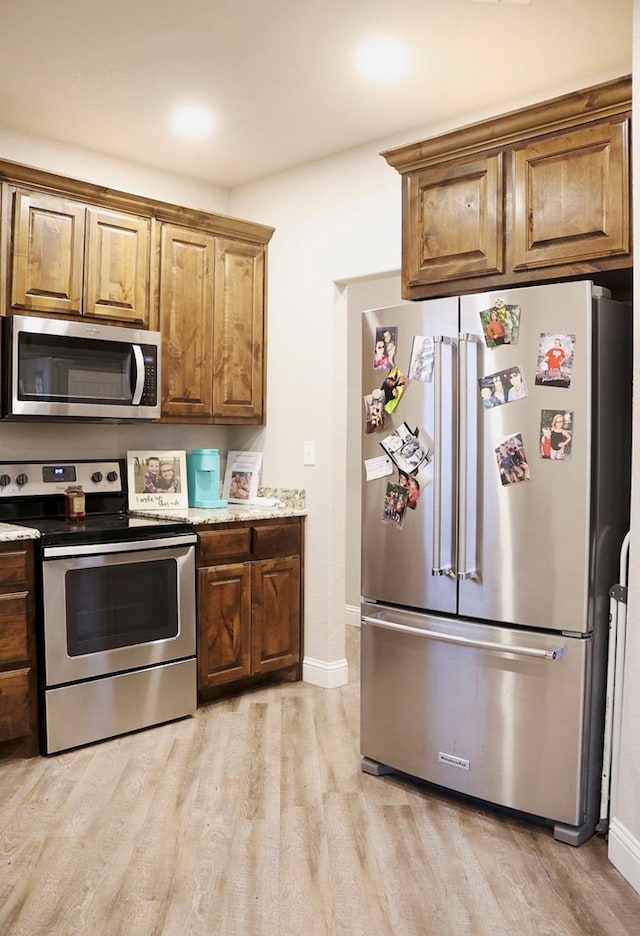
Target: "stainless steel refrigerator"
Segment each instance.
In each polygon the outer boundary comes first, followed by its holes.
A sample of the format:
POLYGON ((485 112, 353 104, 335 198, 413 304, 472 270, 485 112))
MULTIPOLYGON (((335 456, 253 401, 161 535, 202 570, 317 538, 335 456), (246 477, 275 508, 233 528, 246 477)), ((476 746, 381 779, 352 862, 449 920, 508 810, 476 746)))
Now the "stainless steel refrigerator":
POLYGON ((361 744, 363 770, 376 774, 392 770, 538 818, 553 826, 555 838, 578 846, 595 831, 599 813, 609 604, 608 589, 615 583, 620 546, 629 525, 632 323, 630 305, 613 301, 591 282, 577 281, 420 302, 363 313, 362 359, 363 393, 361 744))

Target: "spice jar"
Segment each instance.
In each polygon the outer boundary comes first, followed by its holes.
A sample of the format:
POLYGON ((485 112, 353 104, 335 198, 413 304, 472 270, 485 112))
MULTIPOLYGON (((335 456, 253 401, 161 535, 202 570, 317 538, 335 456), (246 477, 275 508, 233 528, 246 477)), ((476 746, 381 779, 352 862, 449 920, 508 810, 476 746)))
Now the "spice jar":
POLYGON ((65 491, 65 512, 67 520, 79 521, 85 519, 85 495, 81 485, 67 487, 65 491))

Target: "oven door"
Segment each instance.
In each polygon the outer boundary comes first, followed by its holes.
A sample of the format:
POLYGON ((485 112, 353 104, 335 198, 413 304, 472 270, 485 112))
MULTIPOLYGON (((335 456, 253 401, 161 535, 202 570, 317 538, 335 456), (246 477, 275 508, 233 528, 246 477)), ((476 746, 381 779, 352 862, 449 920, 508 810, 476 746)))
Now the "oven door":
POLYGON ((107 675, 120 673, 195 656, 195 533, 124 543, 43 547, 43 605, 45 684, 47 688, 107 675))

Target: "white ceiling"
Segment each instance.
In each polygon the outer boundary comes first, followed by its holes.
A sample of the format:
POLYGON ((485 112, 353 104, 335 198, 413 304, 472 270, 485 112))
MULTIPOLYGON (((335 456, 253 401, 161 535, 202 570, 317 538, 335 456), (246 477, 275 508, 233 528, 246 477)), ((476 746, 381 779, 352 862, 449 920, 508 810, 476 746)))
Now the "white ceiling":
POLYGON ((374 141, 401 134, 405 143, 417 138, 411 128, 468 123, 470 114, 499 112, 504 102, 532 102, 600 80, 631 73, 632 0, 225 0, 6 0, 1 9, 0 127, 71 144, 228 187, 374 141), (362 40, 384 34, 403 40, 410 50, 412 66, 403 81, 386 87, 364 81, 354 70, 355 49, 362 40), (217 129, 205 143, 177 141, 168 126, 171 107, 186 99, 210 106, 217 116, 217 129))

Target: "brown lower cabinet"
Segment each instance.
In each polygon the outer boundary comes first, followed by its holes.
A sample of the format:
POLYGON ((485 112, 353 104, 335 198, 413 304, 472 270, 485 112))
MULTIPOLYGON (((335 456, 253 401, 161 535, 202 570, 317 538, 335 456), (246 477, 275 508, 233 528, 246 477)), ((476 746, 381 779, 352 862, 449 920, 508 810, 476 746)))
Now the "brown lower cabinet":
POLYGON ((297 680, 301 678, 302 644, 304 518, 293 517, 274 520, 228 523, 198 528, 197 565, 197 617, 198 692, 200 701, 207 701, 230 689, 237 690, 266 678, 297 680))
POLYGON ((26 540, 0 544, 0 757, 10 754, 31 755, 38 752, 37 682, 35 640, 34 569, 33 543, 26 540))

